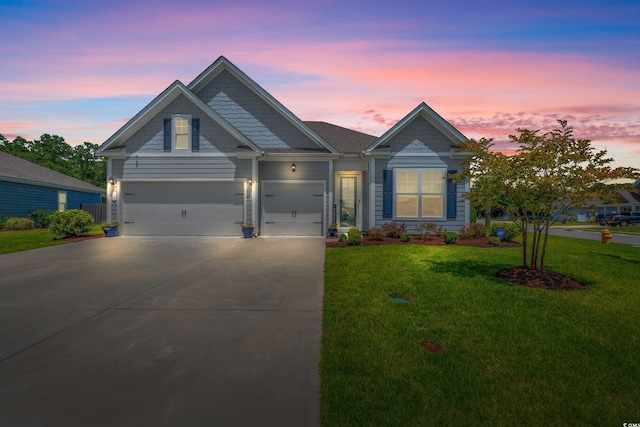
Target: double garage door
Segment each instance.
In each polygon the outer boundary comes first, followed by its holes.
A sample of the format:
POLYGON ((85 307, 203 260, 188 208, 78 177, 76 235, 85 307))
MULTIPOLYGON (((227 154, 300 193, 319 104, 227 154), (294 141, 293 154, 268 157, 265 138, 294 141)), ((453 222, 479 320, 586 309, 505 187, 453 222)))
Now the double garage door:
POLYGON ((127 235, 241 235, 241 226, 243 222, 244 202, 244 182, 238 181, 212 182, 122 182, 124 224, 123 233, 127 235))
POLYGON ((262 188, 262 207, 263 235, 318 236, 323 235, 323 217, 322 213, 324 204, 324 182, 274 182, 264 181, 262 188))

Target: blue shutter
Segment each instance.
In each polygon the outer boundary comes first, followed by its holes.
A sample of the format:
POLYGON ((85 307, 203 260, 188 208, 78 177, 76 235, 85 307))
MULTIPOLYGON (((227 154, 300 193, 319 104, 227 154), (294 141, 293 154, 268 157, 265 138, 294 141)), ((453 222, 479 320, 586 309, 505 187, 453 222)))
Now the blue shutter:
MULTIPOLYGON (((457 216, 457 184, 452 181, 451 179, 447 179, 447 219, 455 219, 457 216)), ((448 170, 448 174, 453 174, 457 172, 457 170, 448 170)))
POLYGON ((393 175, 392 170, 383 170, 383 218, 393 218, 393 175))
POLYGON ((172 147, 171 140, 171 119, 164 119, 164 151, 167 152, 171 152, 171 145, 172 147))
POLYGON ((199 142, 199 131, 200 123, 199 119, 195 118, 193 119, 192 120, 192 152, 198 152, 200 147, 199 142))

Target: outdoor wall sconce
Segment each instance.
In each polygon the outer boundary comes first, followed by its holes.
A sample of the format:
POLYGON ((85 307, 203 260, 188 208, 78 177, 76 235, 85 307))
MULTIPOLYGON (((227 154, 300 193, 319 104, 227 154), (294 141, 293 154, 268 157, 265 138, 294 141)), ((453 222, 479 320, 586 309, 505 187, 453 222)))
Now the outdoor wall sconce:
POLYGON ((115 180, 111 177, 109 177, 108 181, 111 186, 113 186, 115 184, 115 180))
POLYGON ((250 177, 247 181, 248 186, 252 186, 253 182, 251 178, 250 177))
POLYGON ((294 162, 293 164, 292 162, 291 167, 292 172, 295 172, 296 170, 296 166, 294 162))

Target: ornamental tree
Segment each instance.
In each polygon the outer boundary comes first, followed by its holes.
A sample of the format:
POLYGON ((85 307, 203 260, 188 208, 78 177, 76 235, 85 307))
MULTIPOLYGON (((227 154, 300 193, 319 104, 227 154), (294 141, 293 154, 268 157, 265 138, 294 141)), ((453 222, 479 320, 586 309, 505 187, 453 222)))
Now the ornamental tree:
POLYGON ((592 199, 612 200, 619 185, 605 185, 606 181, 621 178, 636 178, 639 172, 631 168, 610 166, 614 159, 607 157, 606 150, 596 151, 588 139, 576 139, 566 120, 558 120, 560 127, 541 135, 539 130, 517 129, 517 134, 509 136, 511 143, 517 146, 512 156, 493 150, 493 140, 484 138, 477 140, 472 139, 460 144, 459 150, 472 154, 464 160, 461 172, 454 175, 454 179, 470 178, 474 184, 471 190, 464 195, 473 205, 482 207, 486 210, 501 208, 519 228, 522 236, 522 266, 532 269, 544 269, 549 226, 571 208, 584 206, 592 199), (530 243, 528 239, 528 230, 532 232, 530 243))

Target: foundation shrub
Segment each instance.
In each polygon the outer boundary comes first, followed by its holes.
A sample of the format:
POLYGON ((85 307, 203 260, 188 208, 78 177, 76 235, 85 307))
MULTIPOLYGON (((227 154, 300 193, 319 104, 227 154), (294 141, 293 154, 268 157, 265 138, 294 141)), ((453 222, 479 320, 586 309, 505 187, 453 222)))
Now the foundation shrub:
POLYGON ((419 238, 423 240, 427 240, 431 239, 435 237, 441 237, 444 232, 444 228, 432 222, 428 222, 420 225, 416 227, 416 231, 419 238))
POLYGON ((501 241, 501 239, 496 236, 492 236, 488 238, 488 243, 494 246, 499 246, 501 241))
POLYGON ((406 224, 404 223, 399 224, 394 221, 383 224, 382 228, 386 236, 390 238, 398 238, 404 233, 406 233, 406 224))
POLYGON ((72 237, 88 233, 94 223, 93 216, 84 211, 76 209, 60 212, 55 212, 51 215, 50 230, 53 235, 59 238, 72 237))
POLYGON ((447 231, 443 233, 444 244, 455 244, 457 240, 458 234, 455 232, 451 231, 447 231))
POLYGON ((9 217, 4 224, 4 229, 9 230, 29 230, 34 229, 34 221, 28 218, 9 217))
POLYGON ((347 241, 349 245, 360 245, 362 241, 362 233, 360 229, 356 228, 350 228, 348 232, 348 236, 347 241))
POLYGON ((520 235, 520 230, 516 224, 508 223, 503 224, 492 224, 489 229, 489 236, 496 236, 497 230, 499 229, 503 229, 505 233, 504 237, 500 240, 508 242, 513 242, 516 237, 520 235))
POLYGON ((33 220, 36 228, 48 228, 51 220, 51 216, 55 211, 39 209, 29 213, 28 217, 33 220))
POLYGON ((402 242, 403 242, 407 243, 411 241, 411 235, 408 233, 403 233, 400 237, 402 242))
POLYGON ((373 227, 368 230, 369 237, 373 240, 382 240, 382 239, 385 235, 385 234, 384 230, 380 227, 373 227))
POLYGON ((459 237, 462 239, 474 239, 482 237, 485 237, 486 233, 483 225, 479 223, 470 223, 468 226, 462 227, 459 233, 459 237))

